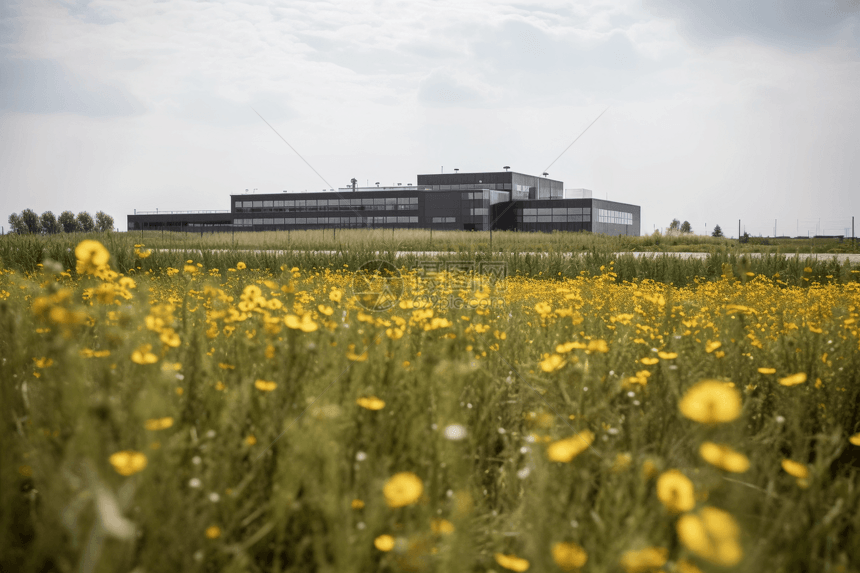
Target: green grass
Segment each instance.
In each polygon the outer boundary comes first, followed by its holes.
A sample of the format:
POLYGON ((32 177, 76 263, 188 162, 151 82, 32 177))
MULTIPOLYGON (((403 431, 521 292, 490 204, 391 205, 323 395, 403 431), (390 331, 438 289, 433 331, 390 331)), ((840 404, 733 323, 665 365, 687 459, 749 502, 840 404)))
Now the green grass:
MULTIPOLYGON (((579 257, 492 254, 471 247, 445 260, 504 260, 512 277, 488 291, 491 308, 435 308, 432 317, 405 305, 369 313, 350 292, 354 269, 374 258, 381 239, 370 238, 336 255, 247 253, 244 249, 196 253, 191 242, 140 260, 134 255, 135 234, 98 235, 112 255, 111 265, 137 283, 75 275, 74 237, 5 237, 0 244, 0 569, 14 571, 501 571, 494 554, 514 554, 531 562, 529 571, 558 571, 550 549, 555 542, 574 542, 586 549, 588 571, 616 572, 624 552, 653 546, 667 548, 669 572, 680 558, 694 561, 703 571, 725 571, 694 554, 676 535, 677 518, 658 499, 655 478, 645 476, 644 467, 680 470, 694 483, 698 505, 722 508, 738 522, 744 556, 734 571, 850 571, 860 560, 860 448, 847 440, 860 432, 860 268, 770 255, 755 259, 720 247, 705 260, 612 258, 615 245, 596 242, 579 257), (733 422, 712 426, 696 423, 679 413, 679 398, 703 378, 732 381, 744 405, 733 422), (386 479, 403 470, 419 475, 425 491, 416 504, 389 508, 382 493, 386 479), (705 463, 697 451, 704 440, 727 444, 749 457, 750 471, 734 475, 705 463), (544 440, 559 440, 587 429, 595 434, 594 444, 567 464, 550 461, 544 440), (558 370, 545 371, 541 362, 561 343, 606 340, 608 351, 573 349, 558 370), (125 449, 146 454, 147 466, 131 476, 118 475, 108 458, 125 449), (810 473, 805 489, 780 467, 784 458, 802 463, 810 473), (288 327, 290 314, 306 314, 319 328, 306 332, 288 327), (364 410, 355 400, 372 395, 386 401, 381 411, 364 410), (399 539, 394 552, 381 552, 373 546, 380 534, 399 539), (467 428, 465 440, 447 440, 443 429, 453 423, 467 428), (434 534, 430 522, 437 517, 452 522, 454 534, 434 534), (131 358, 147 344, 157 362, 139 365, 131 358), (797 373, 807 374, 807 382, 786 388, 778 379, 797 373), (146 420, 173 418, 169 428, 147 431, 146 420), (270 393, 254 387, 257 379, 277 383, 270 393), (647 365, 657 350, 678 354, 647 365), (215 525, 221 535, 209 539, 205 531, 215 525)), ((442 275, 431 284, 410 272, 423 258, 396 260, 407 279, 402 302, 428 294, 478 300, 457 276, 442 275)))

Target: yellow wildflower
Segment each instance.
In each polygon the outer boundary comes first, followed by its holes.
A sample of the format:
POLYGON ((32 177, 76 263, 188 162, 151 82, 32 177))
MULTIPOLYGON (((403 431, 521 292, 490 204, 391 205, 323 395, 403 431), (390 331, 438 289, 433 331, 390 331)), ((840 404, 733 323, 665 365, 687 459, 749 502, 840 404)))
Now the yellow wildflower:
POLYGON ((164 418, 146 420, 145 425, 145 429, 151 431, 156 431, 169 428, 173 425, 174 421, 172 417, 162 417, 164 418))
POLYGON ((680 402, 679 407, 682 414, 689 419, 702 423, 711 424, 730 422, 740 416, 741 408, 741 399, 739 391, 726 383, 714 380, 705 380, 695 385, 688 390, 680 402))
POLYGON ((779 379, 779 383, 784 386, 792 386, 797 385, 803 383, 807 381, 807 373, 802 372, 779 379))
POLYGON ((784 459, 781 463, 783 469, 788 473, 796 478, 805 479, 809 476, 809 471, 807 466, 789 459, 784 459))
POLYGON ((351 508, 356 510, 361 509, 365 507, 365 503, 361 500, 356 498, 352 500, 351 504, 351 508))
POLYGON ((552 545, 552 554, 554 562, 562 569, 566 571, 572 571, 582 567, 587 562, 588 556, 584 549, 576 543, 570 542, 559 542, 552 545))
POLYGON ((221 535, 221 531, 220 527, 214 525, 209 527, 205 531, 205 536, 209 539, 218 539, 221 535))
POLYGON ((100 242, 92 240, 83 240, 75 247, 75 253, 77 260, 77 265, 76 269, 78 274, 93 274, 104 267, 109 261, 110 255, 106 248, 100 242))
POLYGON ((756 370, 760 373, 767 375, 773 374, 777 371, 776 370, 775 368, 765 367, 761 367, 756 370))
POLYGON ((395 542, 394 538, 390 535, 385 534, 377 537, 374 540, 374 546, 380 551, 386 552, 390 551, 394 548, 395 542))
POLYGON ((743 556, 743 552, 739 540, 740 530, 735 520, 729 513, 713 507, 704 507, 696 514, 691 513, 682 516, 678 521, 676 527, 679 538, 686 547, 699 556, 718 565, 726 567, 733 566, 740 562, 743 556))
POLYGON ((452 534, 455 530, 454 524, 445 519, 438 518, 431 521, 431 529, 433 533, 440 534, 452 534))
POLYGON ((146 344, 141 346, 132 353, 131 359, 134 363, 142 365, 153 364, 158 361, 158 357, 151 352, 152 346, 151 344, 146 344))
POLYGON ((667 471, 660 475, 656 483, 658 499, 673 513, 677 513, 691 510, 695 505, 695 501, 693 484, 684 474, 677 470, 672 469, 667 471))
POLYGON ((552 461, 568 463, 575 457, 587 449, 594 442, 594 434, 589 429, 570 437, 551 443, 547 448, 547 456, 552 461))
POLYGON ((648 547, 640 550, 630 550, 625 552, 621 558, 620 563, 627 573, 647 573, 656 570, 661 567, 667 562, 668 550, 662 547, 648 547))
POLYGON ((513 555, 507 555, 500 553, 496 553, 494 556, 497 563, 506 569, 518 572, 523 572, 528 570, 531 564, 526 560, 513 555))
POLYGON ((389 507, 402 507, 412 504, 420 498, 423 492, 423 483, 419 477, 411 472, 400 472, 391 477, 384 486, 383 490, 383 494, 389 507))
POLYGON ((541 369, 545 372, 552 372, 560 369, 566 364, 566 360, 562 356, 558 354, 550 354, 545 359, 540 362, 541 369))
POLYGON ((356 400, 357 404, 362 407, 369 410, 379 410, 385 407, 385 402, 377 397, 373 396, 369 397, 361 397, 356 400))
POLYGON ((705 461, 726 471, 737 473, 742 473, 747 471, 750 466, 749 460, 745 455, 738 452, 725 445, 717 444, 707 441, 701 444, 699 451, 700 455, 705 461))
POLYGON ((266 381, 258 378, 255 382, 255 387, 259 390, 266 392, 271 392, 277 387, 277 383, 273 381, 266 381))
POLYGON ((116 472, 124 476, 130 476, 143 470, 147 465, 147 458, 143 453, 131 450, 125 450, 114 453, 109 457, 109 461, 114 468, 116 472))

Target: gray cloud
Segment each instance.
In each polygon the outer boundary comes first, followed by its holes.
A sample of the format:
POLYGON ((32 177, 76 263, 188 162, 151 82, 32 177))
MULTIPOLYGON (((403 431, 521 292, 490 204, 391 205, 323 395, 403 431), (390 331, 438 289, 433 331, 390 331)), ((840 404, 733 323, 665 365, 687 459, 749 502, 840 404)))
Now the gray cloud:
POLYGON ((484 97, 476 90, 460 82, 447 72, 439 71, 433 71, 421 84, 418 91, 418 100, 423 104, 435 107, 449 107, 453 106, 466 107, 479 105, 484 101, 484 97))
MULTIPOLYGON (((688 39, 710 44, 737 37, 743 37, 791 50, 804 50, 817 48, 832 43, 836 34, 850 25, 856 30, 860 23, 860 0, 698 0, 645 0, 645 6, 657 15, 678 20, 679 31, 688 39)), ((860 38, 855 31, 855 45, 860 45, 860 38)))
POLYGON ((178 97, 170 107, 173 115, 192 122, 222 127, 232 127, 251 124, 262 123, 253 110, 256 109, 268 122, 279 122, 297 117, 298 113, 288 104, 284 95, 275 93, 254 93, 242 101, 221 97, 213 90, 204 90, 198 89, 189 91, 178 97))
POLYGON ((0 60, 0 110, 34 113, 71 113, 93 117, 106 117, 135 115, 144 112, 144 107, 133 95, 123 88, 98 81, 94 79, 76 76, 58 62, 44 59, 22 59, 6 57, 0 60))

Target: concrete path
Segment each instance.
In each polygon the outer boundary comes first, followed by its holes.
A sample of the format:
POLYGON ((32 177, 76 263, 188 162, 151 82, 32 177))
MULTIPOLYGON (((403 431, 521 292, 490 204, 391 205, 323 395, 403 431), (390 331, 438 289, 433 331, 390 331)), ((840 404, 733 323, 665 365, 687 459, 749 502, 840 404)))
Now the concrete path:
MULTIPOLYGON (((612 255, 618 257, 625 255, 631 255, 636 258, 655 258, 664 256, 685 259, 706 259, 711 253, 689 252, 617 252, 612 255)), ((306 251, 292 250, 244 250, 212 249, 208 252, 217 253, 244 253, 277 255, 281 256, 288 254, 337 255, 339 251, 325 250, 306 251)), ((860 264, 860 254, 807 254, 781 253, 787 258, 793 258, 797 257, 801 260, 831 260, 835 259, 840 263, 847 261, 851 264, 860 264)), ((424 258, 435 258, 448 255, 455 255, 459 253, 452 251, 397 251, 393 255, 398 258, 409 256, 424 258)), ((155 249, 162 252, 203 253, 198 249, 155 249)), ((549 253, 541 252, 520 252, 522 256, 528 255, 540 257, 549 256, 549 253)), ((741 253, 753 258, 761 258, 763 253, 741 253)), ((576 254, 581 256, 586 253, 578 252, 576 253, 564 253, 563 256, 570 257, 576 254)), ((377 251, 376 254, 383 254, 383 251, 377 251)))

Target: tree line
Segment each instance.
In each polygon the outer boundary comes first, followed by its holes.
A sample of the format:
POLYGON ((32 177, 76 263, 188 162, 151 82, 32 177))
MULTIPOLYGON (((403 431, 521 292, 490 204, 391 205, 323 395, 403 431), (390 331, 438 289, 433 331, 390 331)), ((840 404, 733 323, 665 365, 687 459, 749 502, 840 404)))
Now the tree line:
POLYGON ((96 212, 95 219, 87 212, 83 211, 76 215, 69 210, 63 211, 57 218, 52 211, 47 211, 39 215, 31 209, 24 209, 20 214, 12 213, 9 217, 10 232, 22 234, 43 234, 48 235, 63 232, 68 233, 97 231, 102 232, 114 230, 114 218, 101 211, 96 212))
MULTIPOLYGON (((687 220, 682 223, 677 219, 673 219, 668 228, 671 231, 676 231, 682 233, 691 233, 692 229, 691 225, 687 220)), ((721 227, 718 225, 716 225, 711 235, 714 237, 724 237, 721 227)))

